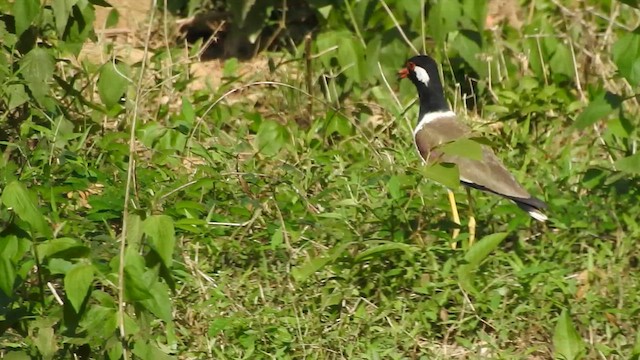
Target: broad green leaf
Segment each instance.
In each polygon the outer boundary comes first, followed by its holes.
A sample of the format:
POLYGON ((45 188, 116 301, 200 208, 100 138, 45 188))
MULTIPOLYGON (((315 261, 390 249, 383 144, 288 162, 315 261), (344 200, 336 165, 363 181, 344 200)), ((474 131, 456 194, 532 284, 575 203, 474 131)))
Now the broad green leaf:
POLYGON ((640 85, 640 26, 632 32, 629 32, 623 35, 614 45, 612 50, 613 59, 621 75, 626 78, 629 83, 634 87, 640 85))
POLYGON ((422 172, 424 176, 441 184, 445 186, 450 189, 454 189, 459 187, 460 183, 459 176, 459 171, 456 165, 451 163, 435 163, 426 166, 422 172))
POLYGON ((484 30, 487 14, 488 7, 486 1, 468 0, 462 0, 462 8, 465 16, 460 20, 465 22, 467 18, 471 20, 473 24, 470 28, 479 32, 484 30))
POLYGON ((73 7, 79 0, 53 0, 52 7, 56 25, 56 29, 60 38, 63 35, 66 27, 73 7))
POLYGON ((3 190, 2 197, 2 203, 6 206, 13 209, 20 219, 28 223, 33 230, 41 235, 48 236, 51 234, 51 230, 43 215, 39 211, 37 203, 32 197, 27 189, 22 184, 17 181, 13 181, 6 186, 3 190))
POLYGON ((13 295, 13 287, 15 280, 16 275, 14 266, 9 258, 7 254, 0 254, 0 290, 4 291, 5 296, 10 297, 13 295))
POLYGON ((106 108, 110 109, 119 103, 127 88, 129 81, 127 78, 128 74, 126 67, 120 64, 116 64, 112 62, 108 62, 102 67, 98 81, 98 92, 101 99, 106 108))
POLYGON ((140 249, 140 245, 144 231, 144 224, 139 214, 131 213, 126 216, 128 216, 128 222, 127 241, 128 246, 137 251, 140 249))
POLYGON ((118 10, 114 8, 110 10, 105 23, 105 28, 114 28, 118 23, 120 18, 120 14, 118 10))
POLYGON ((348 136, 352 134, 353 128, 351 123, 348 118, 336 113, 326 114, 328 118, 326 128, 326 135, 330 135, 334 133, 338 133, 342 136, 348 136))
POLYGON ((340 37, 337 52, 337 59, 339 64, 347 77, 358 83, 361 83, 367 80, 366 78, 367 70, 365 64, 365 52, 361 43, 353 35, 350 34, 340 37))
POLYGON ((282 147, 286 145, 289 139, 289 134, 287 128, 275 121, 269 120, 265 120, 261 123, 256 136, 256 144, 259 152, 267 156, 272 156, 277 154, 282 147))
POLYGON ((186 96, 182 96, 182 116, 185 122, 190 125, 194 125, 196 117, 195 112, 193 106, 190 101, 186 96))
POLYGON ((602 92, 595 97, 577 118, 574 124, 575 127, 579 129, 583 129, 591 125, 610 114, 621 106, 622 102, 622 98, 618 95, 608 92, 602 92))
POLYGON ((55 59, 47 49, 39 47, 29 52, 21 61, 21 73, 26 81, 29 88, 34 97, 42 104, 45 102, 45 97, 49 92, 49 82, 53 79, 53 75, 55 68, 55 59))
POLYGON ((150 281, 145 273, 145 265, 144 258, 136 252, 130 248, 126 249, 125 262, 125 287, 127 298, 131 300, 138 301, 148 299, 152 297, 150 290, 150 281))
POLYGON ((398 199, 402 196, 401 189, 401 184, 399 176, 393 175, 387 182, 386 186, 392 198, 397 200, 398 199))
POLYGON ((558 319, 553 337, 554 353, 554 359, 573 360, 582 359, 584 356, 584 343, 574 326, 570 315, 567 309, 564 309, 558 319))
MULTIPOLYGON (((100 305, 96 305, 90 304, 80 323, 80 327, 93 336, 105 339, 109 338, 117 328, 117 311, 116 304, 113 304, 113 307, 108 307, 100 305)), ((92 300, 95 299, 95 292, 91 296, 92 300)))
POLYGON ((291 273, 297 283, 301 283, 305 281, 312 275, 323 268, 328 264, 334 261, 343 254, 347 247, 351 245, 351 242, 345 242, 331 250, 329 255, 317 257, 312 259, 307 262, 292 269, 291 273))
POLYGON ((482 38, 480 33, 467 30, 462 30, 455 34, 455 37, 452 41, 452 46, 472 69, 477 73, 480 78, 485 78, 488 74, 488 63, 477 55, 482 52, 482 38))
POLYGON ((599 185, 601 185, 609 172, 605 172, 604 170, 597 168, 589 168, 584 174, 581 182, 582 186, 588 189, 592 189, 599 185))
POLYGON ((167 268, 172 267, 173 257, 172 259, 175 243, 175 232, 172 218, 166 215, 153 215, 144 220, 143 227, 144 232, 148 237, 148 242, 151 247, 160 257, 167 268))
POLYGON ((453 155, 467 158, 475 160, 482 160, 483 156, 482 148, 482 144, 474 139, 467 138, 463 138, 444 144, 437 149, 448 155, 453 155))
POLYGON ((24 84, 12 84, 7 86, 7 90, 6 92, 9 96, 8 109, 11 110, 23 104, 29 100, 29 96, 25 90, 24 84))
POLYGON ((175 358, 161 351, 155 344, 143 340, 135 342, 132 352, 136 358, 143 360, 175 360, 175 358))
POLYGON ((225 60, 223 70, 223 77, 227 78, 231 77, 235 77, 238 76, 238 70, 240 66, 240 65, 237 58, 233 58, 225 60))
POLYGON ((64 279, 64 286, 67 297, 76 312, 78 314, 85 298, 89 292, 94 276, 94 270, 92 264, 83 263, 79 263, 72 268, 66 275, 64 279))
POLYGON ((13 4, 13 13, 15 21, 16 35, 19 36, 26 30, 27 30, 34 20, 39 15, 41 8, 40 0, 16 0, 13 4))
POLYGON ((466 262, 458 268, 458 280, 463 289, 469 292, 473 293, 477 292, 474 285, 475 272, 479 267, 483 260, 485 260, 498 246, 506 237, 508 233, 495 233, 486 236, 472 246, 466 253, 464 258, 466 262))
POLYGON ((459 1, 438 1, 430 8, 427 21, 427 30, 434 38, 439 43, 443 43, 448 33, 458 29, 458 22, 462 14, 462 10, 459 1))
POLYGON ((553 73, 565 75, 570 78, 573 79, 575 75, 574 63, 572 54, 570 49, 565 45, 561 43, 555 50, 555 51, 549 62, 550 69, 553 73))
POLYGON ((44 327, 40 327, 37 332, 37 335, 35 336, 34 343, 41 355, 43 360, 49 360, 53 359, 55 354, 58 349, 57 342, 54 332, 53 328, 49 326, 44 327))
POLYGON ((69 52, 77 56, 82 48, 84 43, 91 38, 94 28, 91 24, 94 24, 96 17, 94 7, 85 0, 78 0, 72 12, 73 16, 69 18, 64 34, 63 41, 58 44, 57 48, 65 52, 69 52))
POLYGON ((401 243, 389 242, 385 242, 385 243, 371 247, 361 252, 354 259, 357 263, 367 258, 374 256, 383 255, 386 253, 398 251, 403 251, 409 253, 419 250, 415 247, 407 244, 401 243))
POLYGON ((636 153, 636 154, 617 160, 615 163, 616 168, 621 171, 632 174, 640 174, 640 153, 636 153))
POLYGON ((323 6, 316 8, 316 10, 325 20, 328 19, 334 7, 333 5, 327 5, 323 6))
POLYGON ((172 320, 171 311, 172 313, 171 301, 169 297, 169 293, 170 291, 166 284, 159 282, 155 282, 155 283, 150 290, 151 297, 140 302, 144 307, 160 319, 167 323, 172 320))
POLYGON ((90 249, 76 239, 63 237, 44 241, 44 242, 38 245, 38 253, 42 260, 52 257, 58 257, 67 259, 87 256, 90 252, 90 249))

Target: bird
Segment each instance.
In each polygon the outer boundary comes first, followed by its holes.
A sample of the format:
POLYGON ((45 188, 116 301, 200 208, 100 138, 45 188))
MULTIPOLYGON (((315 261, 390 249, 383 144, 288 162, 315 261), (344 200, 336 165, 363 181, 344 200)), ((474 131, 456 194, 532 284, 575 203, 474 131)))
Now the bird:
MULTIPOLYGON (((415 146, 424 163, 431 164, 435 162, 444 163, 454 163, 458 168, 460 181, 467 189, 471 188, 501 196, 510 200, 536 220, 543 222, 549 219, 544 212, 548 204, 533 196, 521 185, 504 165, 489 146, 481 144, 481 157, 468 157, 446 153, 442 151, 442 146, 449 143, 463 139, 472 139, 474 135, 470 128, 460 121, 456 113, 452 111, 445 97, 442 81, 438 69, 438 63, 431 57, 427 55, 417 55, 407 60, 405 67, 398 72, 399 79, 408 78, 415 86, 418 93, 420 107, 418 121, 413 131, 415 146)), ((455 209, 455 199, 450 191, 450 197, 455 222, 457 215, 457 209, 455 209)))

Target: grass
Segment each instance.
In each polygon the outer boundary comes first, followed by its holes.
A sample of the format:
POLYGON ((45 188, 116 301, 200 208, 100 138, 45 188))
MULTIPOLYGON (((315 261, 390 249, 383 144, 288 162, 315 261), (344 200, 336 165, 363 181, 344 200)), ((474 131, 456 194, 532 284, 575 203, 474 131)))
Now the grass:
MULTIPOLYGON (((56 302, 53 293, 64 294, 61 277, 76 260, 47 258, 48 289, 41 304, 28 309, 37 321, 3 330, 0 355, 14 349, 42 355, 45 329, 55 329, 56 350, 81 339, 92 346, 114 349, 106 340, 120 329, 133 341, 132 354, 142 358, 171 354, 179 358, 444 359, 552 359, 568 353, 586 358, 627 359, 640 354, 637 327, 640 298, 638 270, 638 177, 613 171, 617 159, 638 140, 635 126, 623 137, 624 125, 615 121, 578 131, 572 124, 599 82, 572 82, 565 73, 586 67, 583 59, 608 58, 613 36, 595 54, 586 52, 588 38, 574 45, 578 53, 568 63, 542 58, 546 78, 536 76, 535 63, 517 67, 517 60, 500 65, 502 81, 477 85, 479 107, 468 107, 455 93, 462 85, 452 77, 460 69, 447 60, 443 68, 449 96, 459 114, 491 140, 498 154, 528 190, 549 202, 549 223, 539 224, 510 202, 473 190, 478 238, 490 254, 474 263, 469 247, 450 248, 452 224, 445 187, 426 179, 410 135, 418 111, 411 83, 397 84, 391 76, 405 59, 367 67, 366 87, 338 75, 345 67, 328 67, 321 58, 313 58, 314 89, 305 87, 307 70, 299 54, 265 53, 253 62, 226 61, 219 88, 204 88, 188 76, 194 64, 177 50, 158 49, 146 69, 131 67, 132 74, 142 74, 140 86, 130 87, 119 115, 94 115, 92 126, 81 125, 81 112, 54 120, 50 130, 25 121, 36 146, 17 134, 13 154, 8 154, 2 172, 3 185, 22 167, 19 179, 30 182, 55 233, 54 238, 74 238, 86 247, 96 275, 85 315, 78 319, 76 331, 60 314, 70 310, 56 302), (154 238, 139 224, 153 215, 165 215, 175 232, 172 268, 149 267, 144 279, 154 277, 171 296, 143 306, 132 300, 120 313, 126 312, 126 328, 113 321, 117 284, 122 260, 153 263, 154 238), (127 233, 123 233, 123 213, 129 213, 127 233), (172 321, 160 320, 168 310, 172 321)), ((516 33, 494 36, 490 53, 516 57, 516 33)), ((467 237, 468 210, 463 188, 456 192, 462 219, 460 240, 467 237)), ((566 28, 574 21, 541 6, 533 21, 548 15, 566 28)), ((609 35, 612 29, 584 14, 583 25, 609 35)), ((26 299, 39 292, 27 280, 15 289, 26 299)), ((23 278, 36 282, 33 260, 22 263, 23 278)), ((590 70, 596 75, 611 74, 610 61, 590 70)), ((629 101, 628 114, 638 115, 638 104, 629 101)), ((636 13, 617 19, 632 24, 636 13)), ((626 85, 609 79, 617 91, 626 85)))

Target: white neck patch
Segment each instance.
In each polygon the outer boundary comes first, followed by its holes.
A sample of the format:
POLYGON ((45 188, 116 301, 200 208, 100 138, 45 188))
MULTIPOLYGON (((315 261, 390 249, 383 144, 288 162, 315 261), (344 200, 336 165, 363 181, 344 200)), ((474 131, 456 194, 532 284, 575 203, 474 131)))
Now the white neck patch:
POLYGON ((427 124, 433 121, 438 120, 444 118, 449 118, 456 117, 456 114, 450 110, 445 111, 441 111, 431 112, 424 114, 417 125, 414 129, 413 134, 414 138, 421 129, 427 124))
POLYGON ((429 85, 430 78, 427 71, 423 68, 419 66, 415 66, 413 70, 415 72, 416 78, 427 86, 429 85))

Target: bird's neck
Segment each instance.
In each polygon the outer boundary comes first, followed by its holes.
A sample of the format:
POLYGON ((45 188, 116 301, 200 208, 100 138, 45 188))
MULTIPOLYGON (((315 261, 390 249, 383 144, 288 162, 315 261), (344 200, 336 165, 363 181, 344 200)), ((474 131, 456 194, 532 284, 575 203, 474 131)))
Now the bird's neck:
POLYGON ((428 113, 437 112, 450 111, 450 107, 445 98, 444 93, 442 87, 434 83, 433 85, 428 87, 421 84, 418 85, 418 89, 420 105, 420 111, 419 118, 421 118, 428 113))

